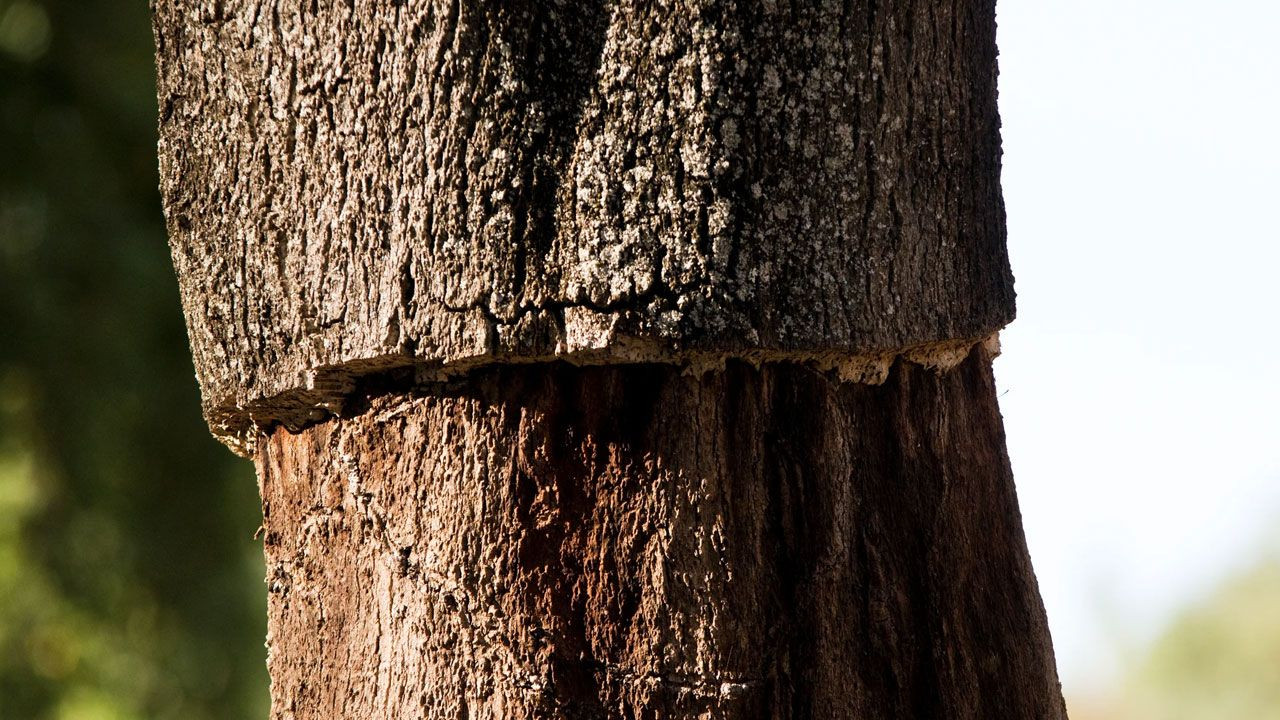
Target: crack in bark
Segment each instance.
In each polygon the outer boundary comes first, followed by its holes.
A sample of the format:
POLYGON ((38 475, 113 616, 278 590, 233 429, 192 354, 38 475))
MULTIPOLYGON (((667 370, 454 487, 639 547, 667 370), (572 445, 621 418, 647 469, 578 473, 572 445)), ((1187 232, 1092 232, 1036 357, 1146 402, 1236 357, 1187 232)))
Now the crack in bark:
POLYGON ((599 349, 539 357, 496 354, 459 358, 448 362, 424 361, 404 356, 392 356, 315 369, 308 386, 242 406, 219 407, 209 415, 212 429, 218 438, 243 457, 252 457, 259 439, 282 427, 294 433, 334 417, 350 417, 363 411, 371 398, 397 394, 406 396, 426 388, 464 381, 468 374, 495 365, 564 362, 582 366, 603 365, 660 364, 680 366, 689 374, 702 374, 738 359, 753 364, 788 362, 807 364, 820 371, 831 373, 841 381, 876 385, 884 382, 893 363, 900 358, 934 370, 945 371, 960 363, 974 346, 982 345, 993 357, 999 353, 998 331, 984 337, 946 341, 856 355, 836 351, 807 353, 746 350, 735 352, 678 351, 656 344, 628 338, 613 338, 599 349))

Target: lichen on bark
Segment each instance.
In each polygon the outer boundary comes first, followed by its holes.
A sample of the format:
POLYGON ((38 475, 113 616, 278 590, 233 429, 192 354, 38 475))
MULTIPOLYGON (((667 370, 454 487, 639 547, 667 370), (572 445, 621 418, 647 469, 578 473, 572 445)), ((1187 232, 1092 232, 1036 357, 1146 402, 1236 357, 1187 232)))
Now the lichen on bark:
POLYGON ((934 342, 984 338, 1013 318, 1012 286, 1003 243, 992 7, 990 2, 726 2, 719 0, 572 2, 422 0, 415 2, 284 3, 276 0, 158 0, 154 3, 159 77, 162 189, 196 364, 210 421, 226 437, 249 435, 256 424, 324 416, 335 400, 313 390, 318 374, 359 376, 373 369, 559 359, 596 362, 634 362, 627 343, 681 362, 691 352, 792 357, 873 355, 934 342))

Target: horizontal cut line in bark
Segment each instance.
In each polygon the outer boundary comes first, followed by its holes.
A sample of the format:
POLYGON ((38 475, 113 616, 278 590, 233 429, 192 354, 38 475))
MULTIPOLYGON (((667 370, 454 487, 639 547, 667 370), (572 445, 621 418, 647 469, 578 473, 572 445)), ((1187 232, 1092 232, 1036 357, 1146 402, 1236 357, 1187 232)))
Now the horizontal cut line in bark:
POLYGON ((963 361, 975 347, 982 346, 990 358, 999 354, 999 330, 984 337, 949 340, 863 354, 840 352, 788 352, 756 349, 735 352, 677 351, 646 340, 612 338, 599 349, 539 357, 512 355, 485 355, 442 362, 399 356, 365 359, 314 369, 306 386, 245 405, 226 404, 213 409, 208 418, 217 438, 241 456, 253 458, 259 438, 281 428, 295 433, 335 417, 351 417, 364 411, 372 398, 396 394, 405 394, 435 385, 459 382, 470 372, 496 365, 521 365, 562 362, 577 366, 658 364, 682 366, 686 374, 697 375, 724 368, 728 361, 743 361, 758 367, 765 363, 807 364, 844 382, 878 385, 886 381, 893 364, 900 359, 932 370, 948 371, 963 361))

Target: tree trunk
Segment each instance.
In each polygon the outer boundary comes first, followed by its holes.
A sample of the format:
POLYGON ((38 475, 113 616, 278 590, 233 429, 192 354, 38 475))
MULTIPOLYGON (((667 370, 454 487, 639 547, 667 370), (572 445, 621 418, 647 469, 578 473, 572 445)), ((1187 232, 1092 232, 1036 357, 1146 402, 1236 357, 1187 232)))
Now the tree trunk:
POLYGON ((1021 529, 990 372, 996 332, 1014 316, 1000 195, 993 8, 991 0, 797 3, 712 0, 569 2, 155 0, 162 190, 205 411, 215 435, 256 461, 264 500, 274 718, 666 718, 1065 718, 1047 629, 1021 529))
POLYGON ((259 453, 270 583, 273 693, 280 716, 480 718, 1054 718, 1062 715, 1049 641, 1022 535, 986 351, 982 347, 945 375, 900 362, 883 385, 841 383, 800 364, 739 364, 695 376, 664 365, 575 368, 567 365, 498 367, 477 372, 462 383, 376 398, 355 418, 272 436, 259 453))

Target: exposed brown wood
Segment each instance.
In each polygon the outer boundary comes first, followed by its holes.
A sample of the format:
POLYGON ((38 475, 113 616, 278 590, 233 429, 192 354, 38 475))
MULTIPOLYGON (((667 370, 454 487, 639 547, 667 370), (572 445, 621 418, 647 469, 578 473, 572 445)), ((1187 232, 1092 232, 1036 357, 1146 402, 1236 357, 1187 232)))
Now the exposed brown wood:
POLYGON ((800 364, 730 365, 697 377, 663 365, 576 368, 562 364, 485 368, 457 383, 376 399, 358 416, 272 437, 259 454, 270 583, 271 667, 276 718, 803 718, 1031 720, 1065 718, 1045 620, 1025 546, 986 351, 980 347, 959 367, 943 374, 900 362, 882 386, 840 382, 800 364))

